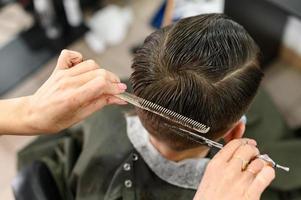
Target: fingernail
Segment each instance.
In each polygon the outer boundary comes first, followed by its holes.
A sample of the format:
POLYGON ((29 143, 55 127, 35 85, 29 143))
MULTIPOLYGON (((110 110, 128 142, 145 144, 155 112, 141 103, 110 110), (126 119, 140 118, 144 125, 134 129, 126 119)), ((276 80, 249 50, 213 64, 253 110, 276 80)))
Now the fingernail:
POLYGON ((120 90, 126 90, 127 89, 127 85, 123 83, 119 83, 117 84, 120 90))

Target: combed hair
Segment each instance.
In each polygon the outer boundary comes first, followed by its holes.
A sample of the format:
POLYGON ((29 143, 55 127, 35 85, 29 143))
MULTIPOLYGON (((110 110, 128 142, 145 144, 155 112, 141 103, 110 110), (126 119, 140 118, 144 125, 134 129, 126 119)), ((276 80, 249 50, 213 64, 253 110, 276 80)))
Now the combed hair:
MULTIPOLYGON (((258 63, 260 50, 252 38, 242 26, 222 14, 205 14, 183 19, 172 25, 154 32, 146 38, 143 45, 136 53, 132 66, 133 71, 131 78, 134 93, 139 96, 211 127, 210 132, 205 135, 209 138, 215 140, 223 136, 230 127, 241 118, 248 108, 257 91, 263 75, 258 63)), ((198 144, 177 135, 163 125, 164 120, 146 111, 138 110, 138 114, 145 127, 154 137, 165 142, 172 148, 176 150, 195 148, 198 144)))

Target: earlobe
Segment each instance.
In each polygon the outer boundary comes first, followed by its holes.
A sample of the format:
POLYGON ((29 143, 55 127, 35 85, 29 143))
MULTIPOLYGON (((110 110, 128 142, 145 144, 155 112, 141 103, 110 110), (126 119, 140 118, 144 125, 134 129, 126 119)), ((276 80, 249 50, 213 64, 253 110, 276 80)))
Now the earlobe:
POLYGON ((227 143, 234 139, 237 139, 242 138, 245 131, 245 124, 241 121, 237 123, 233 128, 228 131, 224 137, 224 141, 227 143))

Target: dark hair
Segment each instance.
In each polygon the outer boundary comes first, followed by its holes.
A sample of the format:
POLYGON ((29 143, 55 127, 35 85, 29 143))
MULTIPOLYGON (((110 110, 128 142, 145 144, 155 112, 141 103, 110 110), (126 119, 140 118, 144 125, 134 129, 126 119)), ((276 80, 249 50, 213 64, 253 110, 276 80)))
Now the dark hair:
MULTIPOLYGON (((253 99, 260 84, 263 74, 258 64, 259 49, 251 37, 243 27, 222 14, 206 14, 183 19, 173 25, 160 29, 147 37, 141 49, 136 52, 132 66, 133 72, 131 76, 131 80, 134 92, 138 96, 144 98, 209 126, 211 131, 204 136, 213 139, 220 138, 234 123, 238 121, 245 112, 253 99)), ((197 144, 175 134, 163 125, 161 117, 156 116, 145 111, 138 110, 138 114, 146 129, 156 138, 165 142, 173 149, 180 150, 196 147, 197 144)))

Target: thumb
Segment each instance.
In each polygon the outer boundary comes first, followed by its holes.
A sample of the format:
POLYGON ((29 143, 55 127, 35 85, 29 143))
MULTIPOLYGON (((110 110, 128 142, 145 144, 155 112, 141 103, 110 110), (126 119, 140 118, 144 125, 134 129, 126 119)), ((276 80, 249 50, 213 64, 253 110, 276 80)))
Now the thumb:
POLYGON ((79 52, 67 50, 63 50, 60 55, 58 59, 58 60, 57 64, 56 69, 67 69, 73 67, 73 66, 78 64, 82 62, 83 61, 83 57, 79 52))

